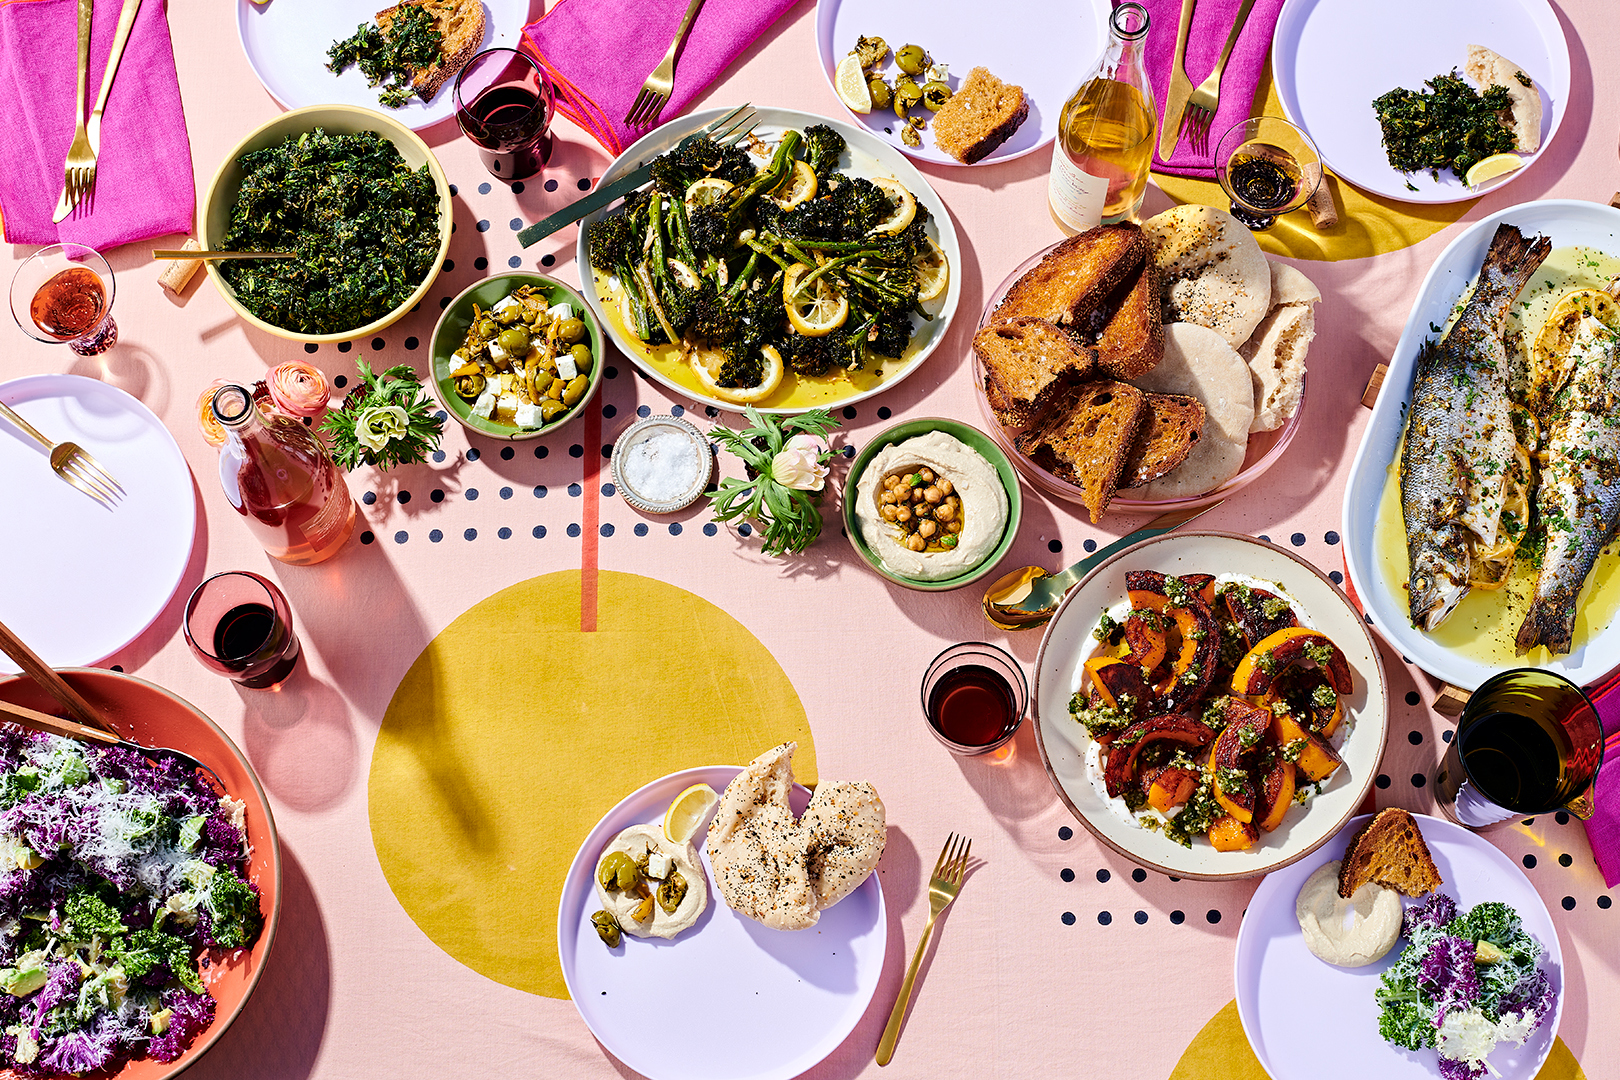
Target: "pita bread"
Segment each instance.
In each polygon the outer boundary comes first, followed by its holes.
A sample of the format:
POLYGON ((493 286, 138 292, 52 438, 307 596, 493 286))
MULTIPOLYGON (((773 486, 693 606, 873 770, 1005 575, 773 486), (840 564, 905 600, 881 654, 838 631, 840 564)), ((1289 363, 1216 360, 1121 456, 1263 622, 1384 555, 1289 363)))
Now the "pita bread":
POLYGON ((1282 426, 1297 410, 1303 395, 1308 346, 1314 337, 1314 306, 1321 294, 1304 274, 1286 263, 1271 261, 1273 306, 1249 340, 1238 350, 1249 367, 1253 381, 1255 414, 1249 430, 1253 432, 1271 431, 1282 426))
POLYGON ((1271 306, 1271 276, 1264 253, 1250 231, 1225 211, 1209 206, 1186 204, 1172 208, 1146 221, 1141 228, 1152 245, 1155 265, 1160 272, 1164 322, 1189 322, 1217 331, 1233 349, 1248 339, 1271 306))
POLYGON ((1202 433, 1185 461, 1166 475, 1132 491, 1133 497, 1149 501, 1189 497, 1212 490, 1233 477, 1241 468, 1247 449, 1248 434, 1254 415, 1254 388, 1248 365, 1218 332, 1185 322, 1166 324, 1164 357, 1153 370, 1132 382, 1148 392, 1190 395, 1203 404, 1207 414, 1202 433))
POLYGON ((1527 74, 1517 65, 1484 46, 1469 44, 1467 48, 1465 75, 1482 89, 1492 85, 1502 85, 1507 89, 1511 103, 1510 114, 1502 118, 1505 125, 1514 131, 1517 141, 1516 152, 1528 155, 1539 148, 1543 107, 1540 93, 1527 74))

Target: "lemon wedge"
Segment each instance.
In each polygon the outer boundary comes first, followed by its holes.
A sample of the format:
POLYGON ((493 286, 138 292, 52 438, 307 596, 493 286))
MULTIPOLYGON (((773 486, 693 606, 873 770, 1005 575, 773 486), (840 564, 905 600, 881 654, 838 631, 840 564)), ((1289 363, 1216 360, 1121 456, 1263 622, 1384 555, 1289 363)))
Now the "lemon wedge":
POLYGON ((949 281, 949 264, 943 252, 931 238, 927 238, 928 250, 917 255, 913 261, 919 290, 917 298, 919 302, 928 302, 940 296, 945 290, 949 281))
POLYGON ((1513 153, 1499 153, 1484 158, 1477 162, 1467 171, 1465 182, 1469 188, 1477 190, 1486 182, 1517 170, 1523 166, 1525 160, 1513 153))
POLYGON ((719 800, 719 795, 707 784, 699 783, 684 790, 673 800, 665 814, 663 828, 666 839, 675 844, 686 844, 700 830, 719 800))
POLYGON ((871 112, 873 104, 865 73, 862 68, 859 57, 852 53, 840 61, 835 70, 835 88, 838 95, 845 105, 853 112, 863 114, 871 112))
POLYGON ((767 397, 781 385, 785 372, 785 366, 779 350, 771 346, 762 346, 760 350, 763 365, 762 380, 758 385, 751 387, 722 387, 717 380, 727 358, 725 352, 701 342, 687 344, 684 352, 694 374, 706 393, 726 401, 742 404, 756 403, 767 397))

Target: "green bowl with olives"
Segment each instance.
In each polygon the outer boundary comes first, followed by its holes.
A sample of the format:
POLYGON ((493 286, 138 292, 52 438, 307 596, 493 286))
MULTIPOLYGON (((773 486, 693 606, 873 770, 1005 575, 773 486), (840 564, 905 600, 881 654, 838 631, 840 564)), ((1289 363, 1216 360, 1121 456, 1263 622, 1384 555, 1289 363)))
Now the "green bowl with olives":
POLYGON ((483 278, 456 296, 442 313, 433 332, 431 357, 434 393, 447 413, 469 430, 493 438, 522 442, 549 434, 583 413, 598 391, 604 368, 605 346, 602 331, 587 302, 572 287, 540 274, 512 272, 483 278))

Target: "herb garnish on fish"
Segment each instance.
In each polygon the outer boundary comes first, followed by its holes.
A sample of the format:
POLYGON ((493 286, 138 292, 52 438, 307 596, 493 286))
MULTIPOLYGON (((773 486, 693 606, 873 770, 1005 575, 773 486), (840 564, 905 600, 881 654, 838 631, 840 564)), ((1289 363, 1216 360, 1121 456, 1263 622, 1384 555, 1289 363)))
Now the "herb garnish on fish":
POLYGON ((435 184, 427 165, 412 171, 392 142, 374 131, 335 136, 318 129, 243 155, 239 162, 244 174, 222 243, 227 249, 298 252, 298 259, 228 261, 220 271, 246 309, 262 320, 300 333, 340 333, 373 322, 404 302, 432 270, 439 250, 439 202, 435 184))
POLYGON ((1518 141, 1513 131, 1502 123, 1499 114, 1510 112, 1512 103, 1507 88, 1493 84, 1480 93, 1454 71, 1425 81, 1431 92, 1395 88, 1372 102, 1382 130, 1382 141, 1392 168, 1408 173, 1426 169, 1436 181, 1440 170, 1450 168, 1460 180, 1476 162, 1492 154, 1515 151, 1518 141))
POLYGON ((436 28, 434 16, 420 6, 402 5, 386 32, 371 24, 361 24, 350 38, 334 42, 328 51, 328 69, 337 74, 357 64, 372 88, 392 79, 380 94, 380 102, 389 108, 399 108, 407 104, 414 91, 411 83, 415 73, 440 59, 444 35, 436 28))

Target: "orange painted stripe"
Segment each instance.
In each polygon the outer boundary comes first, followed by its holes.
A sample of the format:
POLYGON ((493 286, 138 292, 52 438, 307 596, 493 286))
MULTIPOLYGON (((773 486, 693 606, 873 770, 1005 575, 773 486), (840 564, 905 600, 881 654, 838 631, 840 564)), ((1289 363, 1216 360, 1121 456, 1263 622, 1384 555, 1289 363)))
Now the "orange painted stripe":
POLYGON ((583 509, 581 559, 581 633, 595 632, 597 626, 599 529, 601 505, 600 480, 601 413, 597 407, 587 407, 584 426, 583 509))

